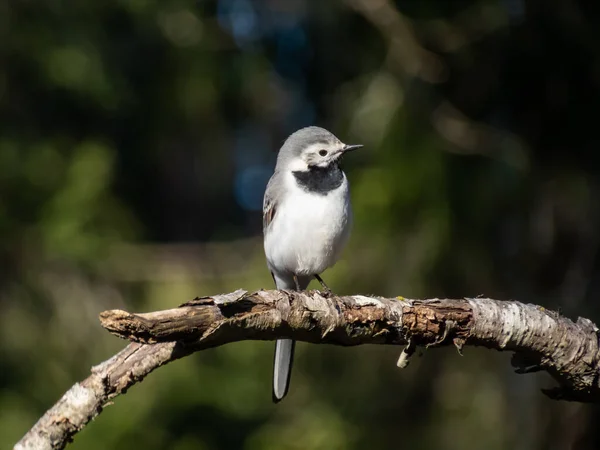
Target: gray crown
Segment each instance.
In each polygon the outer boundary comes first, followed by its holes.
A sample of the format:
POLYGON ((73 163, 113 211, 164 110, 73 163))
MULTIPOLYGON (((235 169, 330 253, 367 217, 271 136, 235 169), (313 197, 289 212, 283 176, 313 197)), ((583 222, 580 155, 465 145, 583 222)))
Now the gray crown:
POLYGON ((304 149, 314 144, 321 143, 325 145, 331 145, 340 142, 338 138, 326 129, 314 126, 310 126, 298 130, 289 136, 284 143, 279 152, 277 160, 277 167, 283 167, 289 160, 289 159, 300 155, 304 149))

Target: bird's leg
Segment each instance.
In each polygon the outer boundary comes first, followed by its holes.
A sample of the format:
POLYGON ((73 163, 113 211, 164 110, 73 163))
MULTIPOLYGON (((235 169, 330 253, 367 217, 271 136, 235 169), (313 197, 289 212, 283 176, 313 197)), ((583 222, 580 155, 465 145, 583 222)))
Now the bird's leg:
POLYGON ((298 279, 296 275, 293 275, 293 279, 296 287, 296 291, 300 291, 301 290, 300 288, 298 279))
POLYGON ((333 294, 333 292, 331 290, 323 280, 318 274, 314 274, 315 278, 318 280, 322 287, 325 292, 328 296, 333 294))

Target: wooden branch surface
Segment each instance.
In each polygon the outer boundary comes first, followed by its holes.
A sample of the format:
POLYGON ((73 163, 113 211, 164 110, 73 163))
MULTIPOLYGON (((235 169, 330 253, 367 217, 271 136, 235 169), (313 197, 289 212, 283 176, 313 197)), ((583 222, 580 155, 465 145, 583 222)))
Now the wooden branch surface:
POLYGON ((600 350, 597 327, 588 319, 579 318, 576 322, 539 306, 510 301, 499 301, 485 298, 416 300, 360 296, 327 296, 317 291, 294 292, 273 290, 250 293, 239 290, 230 294, 198 298, 173 309, 141 314, 134 314, 119 310, 104 311, 100 316, 101 324, 113 334, 133 342, 115 356, 93 368, 90 376, 80 383, 75 384, 34 426, 16 445, 15 449, 61 449, 92 419, 102 411, 103 406, 160 366, 199 350, 242 340, 273 340, 286 336, 300 341, 348 346, 366 344, 405 345, 397 365, 405 367, 416 346, 432 346, 455 345, 459 350, 466 344, 514 352, 512 363, 518 374, 546 370, 558 383, 558 387, 544 392, 552 398, 588 402, 600 402, 600 350))

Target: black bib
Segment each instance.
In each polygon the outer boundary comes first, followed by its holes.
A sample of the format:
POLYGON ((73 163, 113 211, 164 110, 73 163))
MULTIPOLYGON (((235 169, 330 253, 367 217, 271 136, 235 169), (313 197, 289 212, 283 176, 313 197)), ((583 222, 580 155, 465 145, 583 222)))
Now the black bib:
POLYGON ((337 164, 333 164, 324 169, 316 166, 310 167, 308 171, 293 171, 297 184, 305 191, 322 195, 326 195, 333 190, 337 189, 343 183, 344 175, 342 171, 337 164))

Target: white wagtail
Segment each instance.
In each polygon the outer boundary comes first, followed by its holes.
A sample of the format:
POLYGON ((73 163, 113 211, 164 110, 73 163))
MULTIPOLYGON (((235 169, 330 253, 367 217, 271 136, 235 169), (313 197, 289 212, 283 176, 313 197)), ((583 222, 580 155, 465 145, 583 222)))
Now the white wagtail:
MULTIPOLYGON (((352 217, 348 180, 338 164, 346 152, 362 147, 362 145, 346 145, 327 130, 317 127, 308 127, 299 130, 289 136, 279 151, 275 171, 268 183, 263 202, 263 219, 264 247, 268 266, 278 289, 304 290, 314 276, 326 291, 330 292, 319 274, 336 263, 349 235, 352 217)), ((295 345, 295 340, 281 339, 276 342, 273 381, 273 400, 277 402, 283 399, 288 390, 295 345)))

